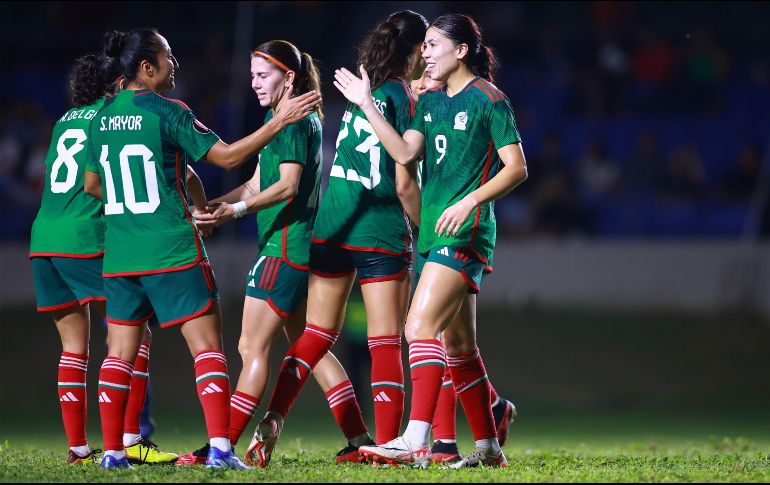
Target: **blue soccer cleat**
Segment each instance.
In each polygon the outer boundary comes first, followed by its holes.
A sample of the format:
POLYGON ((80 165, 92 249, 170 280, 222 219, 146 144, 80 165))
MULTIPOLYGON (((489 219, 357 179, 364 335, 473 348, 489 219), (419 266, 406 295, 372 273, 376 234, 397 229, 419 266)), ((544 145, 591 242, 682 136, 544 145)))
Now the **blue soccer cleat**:
POLYGON ((102 460, 101 464, 102 468, 109 469, 133 469, 126 457, 119 459, 114 457, 110 455, 105 455, 102 460))
POLYGON ((226 452, 220 450, 214 446, 211 446, 208 453, 206 461, 206 468, 231 469, 243 470, 252 469, 252 468, 241 461, 235 454, 233 450, 226 452))

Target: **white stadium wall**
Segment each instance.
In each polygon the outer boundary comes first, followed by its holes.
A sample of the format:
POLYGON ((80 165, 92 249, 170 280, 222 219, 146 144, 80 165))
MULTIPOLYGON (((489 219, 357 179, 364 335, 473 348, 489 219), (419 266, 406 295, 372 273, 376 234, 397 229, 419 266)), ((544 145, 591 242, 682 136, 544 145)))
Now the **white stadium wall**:
MULTIPOLYGON (((592 307, 635 309, 661 309, 708 313, 727 310, 757 311, 770 318, 770 245, 752 245, 733 242, 648 242, 528 241, 520 243, 508 242, 499 244, 495 252, 496 269, 483 284, 481 300, 517 306, 532 303, 544 305, 576 305, 592 307)), ((224 297, 242 297, 246 274, 255 255, 254 244, 210 243, 207 247, 221 292, 224 297)), ((0 305, 34 305, 33 281, 25 245, 0 245, 0 259, 2 263, 0 289, 0 305)))

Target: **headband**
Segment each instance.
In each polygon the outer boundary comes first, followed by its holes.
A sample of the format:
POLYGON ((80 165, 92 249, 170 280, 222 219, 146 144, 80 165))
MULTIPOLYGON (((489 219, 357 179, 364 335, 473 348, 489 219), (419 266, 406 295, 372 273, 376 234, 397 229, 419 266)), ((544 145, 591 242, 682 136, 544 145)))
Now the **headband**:
POLYGON ((291 69, 274 57, 268 54, 261 51, 254 51, 253 54, 264 58, 271 62, 281 69, 287 72, 291 71, 297 73, 292 69, 291 69))

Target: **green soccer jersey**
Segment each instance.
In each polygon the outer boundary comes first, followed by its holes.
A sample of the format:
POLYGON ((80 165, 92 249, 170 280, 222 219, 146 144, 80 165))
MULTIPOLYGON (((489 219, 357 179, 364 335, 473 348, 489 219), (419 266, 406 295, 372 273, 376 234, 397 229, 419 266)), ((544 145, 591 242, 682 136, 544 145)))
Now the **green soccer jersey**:
POLYGON ((51 144, 45 160, 46 174, 41 206, 31 230, 30 257, 47 256, 84 258, 101 256, 104 245, 104 222, 102 218, 102 207, 99 201, 84 192, 84 180, 83 171, 86 163, 87 147, 90 143, 88 136, 89 125, 105 100, 101 99, 93 105, 70 109, 54 125, 51 144))
POLYGON ((101 178, 106 229, 105 242, 104 277, 142 275, 182 270, 193 266, 206 256, 202 240, 189 211, 186 198, 186 176, 188 159, 201 160, 219 138, 196 119, 190 109, 182 102, 165 98, 148 90, 122 90, 115 96, 107 99, 90 126, 91 141, 86 169, 99 174, 101 178))
MULTIPOLYGON (((395 176, 395 162, 383 147, 363 112, 354 105, 348 103, 337 140, 336 155, 330 174, 328 187, 323 196, 313 234, 314 243, 331 244, 354 250, 369 250, 400 255, 405 254, 411 246, 410 226, 396 193, 395 176)), ((401 135, 406 129, 414 112, 414 101, 407 85, 402 80, 390 79, 372 93, 375 105, 401 135)))
POLYGON ((438 219, 446 209, 480 187, 496 174, 500 163, 497 150, 507 145, 520 142, 512 108, 507 97, 484 79, 476 78, 462 91, 450 98, 444 88, 427 92, 419 98, 415 115, 409 127, 425 135, 425 159, 422 177, 422 196, 421 227, 418 242, 419 253, 425 253, 438 246, 457 246, 468 247, 484 262, 489 262, 495 245, 496 228, 492 202, 481 204, 454 237, 439 237, 434 230, 438 219))
MULTIPOLYGON (((314 113, 298 123, 290 125, 280 131, 266 147, 259 154, 260 180, 260 192, 265 190, 280 180, 280 164, 285 163, 297 163, 303 166, 302 173, 297 193, 294 197, 273 206, 257 212, 260 254, 268 256, 279 257, 297 269, 307 270, 313 225, 315 220, 319 194, 322 160, 322 127, 318 115, 314 113)), ((272 118, 272 109, 265 118, 265 124, 272 118)))

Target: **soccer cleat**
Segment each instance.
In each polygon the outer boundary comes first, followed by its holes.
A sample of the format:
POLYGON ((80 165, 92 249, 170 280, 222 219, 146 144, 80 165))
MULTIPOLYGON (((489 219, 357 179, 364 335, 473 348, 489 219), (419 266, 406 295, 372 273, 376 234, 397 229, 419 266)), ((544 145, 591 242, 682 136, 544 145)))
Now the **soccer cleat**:
POLYGON ((91 450, 90 453, 82 457, 78 455, 72 450, 70 449, 68 454, 67 463, 71 465, 95 465, 99 464, 99 459, 98 454, 103 451, 98 449, 94 450, 91 450))
POLYGON ((186 466, 205 465, 210 448, 210 444, 207 443, 202 447, 192 452, 185 454, 179 456, 175 463, 176 465, 181 466, 186 466))
POLYGON ((230 451, 226 452, 220 450, 214 446, 210 446, 206 461, 206 468, 226 469, 247 470, 252 468, 245 464, 240 460, 232 449, 230 451))
POLYGON ((492 408, 498 440, 501 447, 504 445, 508 438, 509 426, 513 423, 517 413, 515 405, 506 399, 500 398, 498 404, 492 408))
POLYGON ((274 449, 278 441, 280 434, 279 424, 275 418, 265 417, 258 425, 245 456, 245 462, 249 465, 261 468, 266 468, 269 464, 274 449))
POLYGON ((433 464, 446 464, 455 463, 463 459, 462 458, 456 443, 447 443, 440 440, 435 441, 431 450, 431 459, 433 464))
POLYGON ((414 451, 410 444, 401 436, 382 445, 366 446, 359 447, 359 452, 366 457, 368 462, 392 465, 411 465, 414 467, 427 468, 431 462, 431 452, 430 448, 421 448, 414 451))
POLYGON ((477 467, 481 465, 492 467, 496 467, 507 468, 508 462, 501 448, 495 455, 489 448, 479 448, 474 451, 461 460, 449 466, 449 468, 454 469, 477 467))
POLYGON ((172 464, 177 461, 178 455, 174 453, 160 451, 155 443, 142 437, 135 444, 125 448, 128 461, 135 464, 172 464))
POLYGON ((109 469, 133 469, 126 457, 119 459, 114 457, 110 455, 105 455, 102 460, 101 463, 102 468, 109 469))
MULTIPOLYGON (((355 463, 357 464, 366 463, 366 458, 359 452, 359 448, 353 445, 348 442, 348 445, 337 453, 335 460, 337 464, 346 463, 355 463)), ((365 445, 368 446, 376 444, 370 439, 365 445)))

